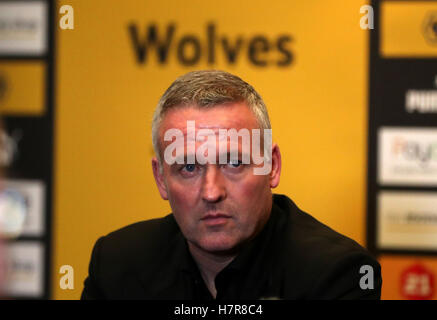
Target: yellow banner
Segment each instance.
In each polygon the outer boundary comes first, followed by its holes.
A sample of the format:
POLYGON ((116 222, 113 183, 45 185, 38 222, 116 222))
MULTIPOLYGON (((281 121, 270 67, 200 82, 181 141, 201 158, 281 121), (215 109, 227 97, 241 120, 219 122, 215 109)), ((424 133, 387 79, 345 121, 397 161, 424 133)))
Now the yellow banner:
POLYGON ((383 2, 381 6, 381 23, 380 46, 381 55, 385 57, 437 57, 437 3, 427 2, 383 2))
POLYGON ((312 1, 209 1, 63 0, 57 2, 57 13, 62 5, 71 5, 74 10, 74 29, 58 29, 56 41, 56 104, 55 189, 54 270, 67 263, 75 268, 75 290, 62 290, 59 286, 59 273, 53 273, 53 288, 56 299, 78 298, 83 287, 82 282, 86 275, 92 246, 98 237, 130 223, 163 216, 172 209, 160 197, 153 178, 150 160, 153 154, 150 125, 154 109, 160 97, 176 77, 189 71, 203 69, 221 69, 236 74, 254 86, 266 102, 273 127, 273 140, 279 144, 284 159, 280 186, 275 192, 288 194, 303 208, 331 227, 364 244, 366 107, 367 31, 360 28, 360 7, 368 2, 362 0, 344 1, 340 7, 336 0, 312 1))
POLYGON ((44 106, 45 86, 45 66, 43 62, 0 62, 0 115, 42 115, 45 110, 44 106))

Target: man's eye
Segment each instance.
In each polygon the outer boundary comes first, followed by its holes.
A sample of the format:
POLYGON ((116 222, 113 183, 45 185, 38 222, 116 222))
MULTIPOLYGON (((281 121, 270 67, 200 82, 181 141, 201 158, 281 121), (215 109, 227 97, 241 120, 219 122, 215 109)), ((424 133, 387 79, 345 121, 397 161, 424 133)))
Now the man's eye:
POLYGON ((183 169, 184 169, 188 172, 194 172, 195 168, 196 168, 195 164, 188 164, 184 166, 183 169))
POLYGON ((239 160, 230 160, 228 164, 232 167, 236 168, 240 166, 243 163, 239 160))

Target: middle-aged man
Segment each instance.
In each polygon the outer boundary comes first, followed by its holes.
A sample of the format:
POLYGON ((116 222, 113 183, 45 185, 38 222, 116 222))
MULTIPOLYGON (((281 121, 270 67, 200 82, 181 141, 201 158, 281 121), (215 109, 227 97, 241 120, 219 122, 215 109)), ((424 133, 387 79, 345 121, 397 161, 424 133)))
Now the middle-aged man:
POLYGON ((163 218, 140 222, 126 227, 100 238, 94 247, 82 299, 351 299, 379 299, 382 283, 379 264, 369 253, 354 241, 334 231, 300 209, 285 195, 273 195, 271 189, 279 185, 281 169, 281 155, 278 145, 271 142, 270 122, 264 102, 253 87, 236 76, 223 71, 196 71, 181 76, 170 86, 159 101, 153 120, 152 135, 156 156, 152 161, 153 172, 160 195, 169 202, 173 212, 163 218))

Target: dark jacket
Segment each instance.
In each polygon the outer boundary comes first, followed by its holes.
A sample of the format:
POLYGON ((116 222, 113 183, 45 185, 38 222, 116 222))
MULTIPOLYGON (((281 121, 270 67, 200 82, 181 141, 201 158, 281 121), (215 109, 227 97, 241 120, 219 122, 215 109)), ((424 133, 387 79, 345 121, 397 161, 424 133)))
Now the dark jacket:
MULTIPOLYGON (((217 299, 261 299, 265 298, 286 299, 379 299, 382 283, 380 265, 367 251, 354 241, 334 231, 300 209, 286 196, 274 195, 273 207, 269 221, 255 239, 245 246, 237 257, 223 270, 216 276, 217 299)), ((83 299, 212 299, 188 250, 186 242, 172 214, 162 218, 136 223, 101 237, 96 243, 92 253, 89 272, 82 295, 83 299)))

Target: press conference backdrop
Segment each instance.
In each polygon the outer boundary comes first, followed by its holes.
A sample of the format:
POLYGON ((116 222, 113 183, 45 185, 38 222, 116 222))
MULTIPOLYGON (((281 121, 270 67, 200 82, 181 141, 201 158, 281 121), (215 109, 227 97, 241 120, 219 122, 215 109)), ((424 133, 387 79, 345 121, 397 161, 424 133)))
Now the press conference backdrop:
MULTIPOLYGON (((383 299, 434 298, 434 276, 437 271, 437 262, 434 258, 433 219, 435 215, 435 148, 428 151, 427 144, 435 146, 435 107, 424 114, 414 109, 417 103, 403 110, 404 91, 432 91, 434 87, 435 53, 433 15, 437 8, 433 2, 388 1, 371 3, 375 11, 375 30, 362 30, 360 7, 370 4, 365 1, 219 1, 141 1, 93 0, 47 1, 0 1, 4 9, 18 2, 24 6, 40 6, 41 14, 32 9, 30 16, 15 18, 34 22, 33 37, 28 42, 33 51, 9 50, 15 43, 0 44, 0 105, 6 128, 3 136, 15 149, 8 153, 10 160, 3 163, 11 190, 22 190, 16 183, 33 186, 33 214, 39 217, 39 233, 9 240, 5 247, 24 246, 8 256, 11 273, 23 283, 12 295, 69 299, 79 298, 87 272, 91 249, 98 237, 133 222, 163 216, 171 211, 169 205, 160 198, 153 179, 150 160, 153 155, 150 124, 153 111, 160 96, 176 77, 191 70, 220 69, 235 73, 255 86, 266 102, 273 126, 273 138, 280 146, 283 159, 281 182, 275 192, 287 194, 303 209, 338 231, 354 239, 378 255, 383 267, 383 299), (402 185, 390 182, 400 171, 389 171, 388 184, 376 172, 382 165, 376 160, 386 154, 377 137, 389 143, 398 136, 401 151, 410 138, 426 144, 417 148, 431 153, 426 174, 420 172, 412 179, 416 182, 413 186, 400 177, 402 185), (411 219, 399 226, 386 225, 409 215, 389 206, 402 202, 427 214, 427 224, 408 225, 411 219), (58 11, 63 5, 70 5, 74 12, 74 29, 61 29, 58 22, 65 14, 58 11), (60 267, 70 265, 74 271, 74 287, 62 289, 60 267), (429 63, 422 68, 409 64, 412 59, 429 63), (31 162, 20 167, 13 162, 23 158, 31 162), (44 130, 37 130, 33 123, 44 123, 44 130), (421 239, 422 230, 427 230, 427 240, 421 239), (35 131, 26 131, 26 123, 35 131), (28 135, 31 143, 22 143, 28 135), (10 129, 17 123, 18 131, 10 129)), ((11 22, 14 27, 0 27, 0 39, 23 24, 11 22)), ((12 18, 0 15, 3 21, 12 18)))

